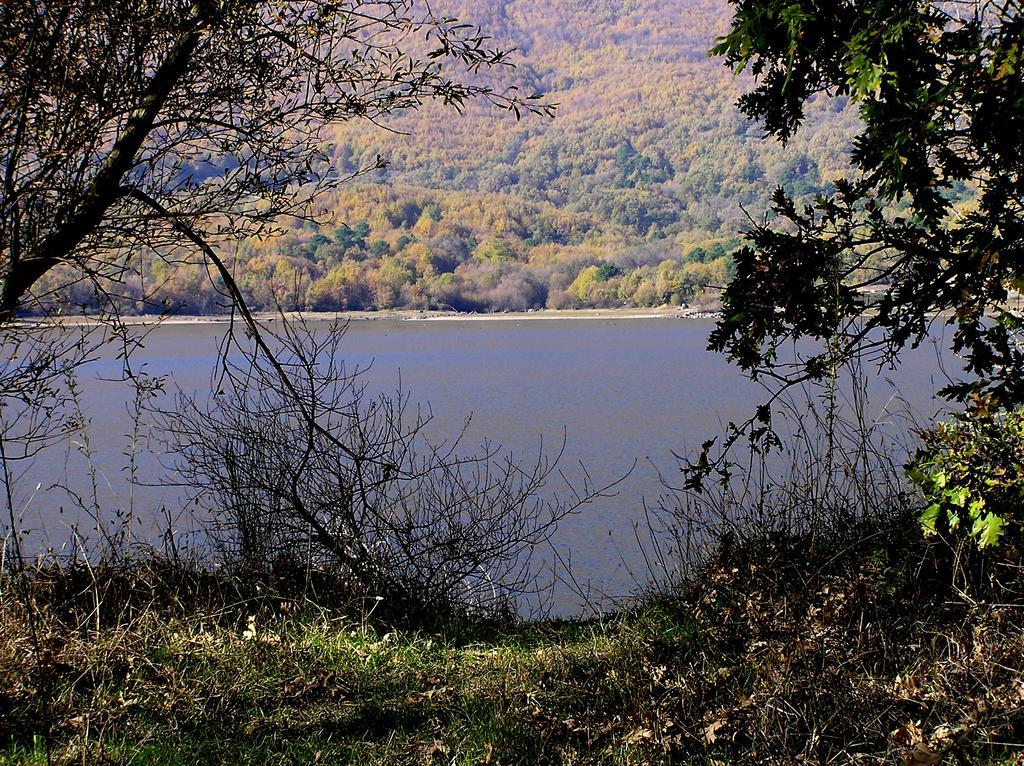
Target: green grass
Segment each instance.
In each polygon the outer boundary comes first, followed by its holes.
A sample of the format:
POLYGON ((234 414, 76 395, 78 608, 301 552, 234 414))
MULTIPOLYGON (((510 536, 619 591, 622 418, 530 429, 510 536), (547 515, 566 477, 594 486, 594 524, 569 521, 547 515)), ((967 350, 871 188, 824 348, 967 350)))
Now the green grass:
POLYGON ((98 631, 87 610, 41 611, 39 625, 44 657, 37 657, 19 603, 0 601, 0 764, 46 764, 43 735, 50 721, 52 762, 59 764, 453 764, 461 766, 556 764, 699 764, 852 761, 899 763, 914 746, 947 747, 955 740, 972 762, 1005 766, 1022 762, 1011 744, 1024 736, 1024 630, 1017 606, 987 607, 921 597, 922 577, 901 572, 914 561, 894 555, 891 565, 868 551, 845 570, 806 578, 728 564, 676 601, 645 605, 602 620, 501 624, 458 623, 434 629, 393 628, 322 609, 266 600, 223 608, 135 609, 107 618, 98 631))
MULTIPOLYGON (((646 672, 654 645, 672 646, 674 653, 696 637, 689 625, 653 610, 603 623, 568 622, 484 629, 454 634, 390 630, 331 618, 317 611, 217 624, 198 619, 149 619, 101 637, 83 631, 70 635, 63 654, 78 672, 65 674, 55 689, 57 762, 180 763, 296 763, 317 762, 379 764, 430 762, 524 764, 565 761, 566 748, 588 751, 588 762, 633 763, 635 747, 615 743, 618 734, 628 734, 631 723, 604 715, 611 710, 641 713, 647 689, 635 685, 632 675, 646 672)), ((43 755, 42 745, 25 732, 0 750, 3 763, 34 763, 43 755)))

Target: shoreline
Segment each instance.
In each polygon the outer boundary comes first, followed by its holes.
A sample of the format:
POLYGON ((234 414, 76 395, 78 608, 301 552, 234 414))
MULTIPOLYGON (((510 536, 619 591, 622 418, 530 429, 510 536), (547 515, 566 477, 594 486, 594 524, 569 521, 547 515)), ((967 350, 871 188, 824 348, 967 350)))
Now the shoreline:
MULTIPOLYGON (((401 322, 545 321, 560 320, 605 320, 676 319, 692 320, 715 319, 720 312, 700 309, 671 307, 665 308, 556 309, 547 309, 522 312, 476 313, 433 310, 401 310, 330 312, 286 312, 282 315, 288 320, 360 322, 382 321, 401 322)), ((233 320, 240 323, 241 319, 237 314, 233 318, 228 315, 168 315, 164 316, 146 315, 121 317, 119 321, 128 326, 155 326, 162 325, 181 326, 207 324, 227 324, 233 320)), ((59 319, 27 317, 20 321, 28 323, 55 323, 59 321, 70 326, 104 325, 106 320, 87 316, 66 316, 59 319)), ((274 312, 254 312, 253 316, 259 323, 269 323, 281 318, 282 314, 274 312)))

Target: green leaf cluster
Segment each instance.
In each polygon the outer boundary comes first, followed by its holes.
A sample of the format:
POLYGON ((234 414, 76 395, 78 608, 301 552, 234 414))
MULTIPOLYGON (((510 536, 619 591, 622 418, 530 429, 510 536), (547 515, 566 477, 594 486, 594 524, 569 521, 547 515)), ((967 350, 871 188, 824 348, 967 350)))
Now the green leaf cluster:
POLYGON ((856 109, 862 126, 850 153, 853 173, 807 205, 789 184, 777 191, 769 213, 748 232, 747 245, 735 253, 737 277, 725 292, 723 318, 710 344, 754 374, 770 374, 790 382, 821 377, 813 362, 783 370, 776 350, 800 338, 827 342, 841 361, 869 351, 885 362, 926 339, 938 313, 953 327, 950 345, 964 360, 970 380, 947 387, 942 395, 964 403, 981 394, 1006 410, 1024 405, 1024 352, 1013 308, 1024 271, 1024 70, 1019 64, 1024 26, 1020 3, 891 2, 887 0, 735 0, 732 27, 712 51, 735 70, 753 74, 755 85, 739 99, 739 108, 784 143, 799 136, 812 106, 830 98, 856 109))
POLYGON ((939 424, 923 435, 923 444, 907 467, 907 475, 919 489, 924 501, 920 521, 925 534, 949 536, 954 540, 966 541, 981 549, 997 546, 1011 536, 1018 536, 1024 522, 1024 409, 994 414, 984 411, 969 413, 952 422, 939 424))

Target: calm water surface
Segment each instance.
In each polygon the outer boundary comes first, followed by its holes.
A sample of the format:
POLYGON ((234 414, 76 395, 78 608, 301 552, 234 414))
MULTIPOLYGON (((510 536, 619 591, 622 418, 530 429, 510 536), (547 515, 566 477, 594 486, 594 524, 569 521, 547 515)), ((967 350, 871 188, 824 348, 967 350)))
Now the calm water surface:
MULTIPOLYGON (((525 458, 535 457, 540 446, 556 448, 567 438, 561 465, 570 476, 581 476, 580 463, 597 483, 611 481, 635 467, 613 497, 601 499, 564 524, 555 543, 563 556, 572 560, 577 579, 598 593, 627 594, 644 568, 633 527, 644 520, 642 499, 655 500, 663 491, 658 471, 675 481, 679 475, 673 454, 692 451, 729 421, 748 418, 764 392, 717 355, 705 351, 710 321, 628 320, 458 321, 353 321, 343 344, 348 364, 372 367, 367 378, 373 390, 393 390, 400 380, 414 401, 429 403, 434 416, 430 433, 440 436, 454 433, 472 416, 466 444, 474 447, 486 438, 525 458)), ((125 470, 130 428, 131 387, 109 381, 119 375, 120 363, 111 357, 86 366, 81 373, 83 408, 91 418, 89 441, 102 508, 133 506, 140 538, 157 539, 169 520, 181 536, 192 526, 183 489, 174 486, 173 461, 152 438, 138 457, 138 484, 131 490, 125 470)), ((66 544, 76 524, 83 536, 90 523, 61 486, 90 495, 91 483, 79 436, 70 449, 52 449, 20 476, 18 501, 35 550, 66 544)), ((165 375, 185 392, 207 392, 223 324, 165 325, 149 335, 133 362, 151 375, 165 375)), ((942 382, 934 352, 926 348, 910 354, 901 368, 872 383, 874 412, 881 417, 895 389, 925 416, 939 409, 931 394, 942 382)), ((558 603, 563 612, 579 607, 570 595, 561 594, 558 603)))

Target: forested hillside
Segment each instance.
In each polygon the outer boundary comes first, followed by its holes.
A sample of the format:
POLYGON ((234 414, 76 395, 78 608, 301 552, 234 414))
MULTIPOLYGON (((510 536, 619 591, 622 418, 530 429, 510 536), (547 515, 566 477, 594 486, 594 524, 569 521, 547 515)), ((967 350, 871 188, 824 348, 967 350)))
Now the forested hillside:
MULTIPOLYGON (((748 82, 706 55, 715 38, 727 30, 730 11, 725 0, 499 0, 489 3, 449 0, 434 9, 481 26, 501 45, 516 45, 515 67, 502 73, 506 80, 559 105, 553 120, 528 114, 521 119, 481 104, 472 104, 461 118, 437 105, 406 113, 379 127, 365 121, 349 121, 336 130, 334 152, 339 170, 353 173, 383 157, 389 167, 361 176, 327 202, 327 226, 307 225, 272 240, 244 243, 237 254, 239 281, 255 306, 294 309, 450 308, 475 311, 689 303, 711 299, 705 288, 724 284, 731 266, 727 256, 745 222, 744 208, 757 215, 778 183, 797 195, 814 193, 843 171, 856 119, 841 99, 817 104, 804 129, 786 146, 762 139, 763 131, 740 116, 733 103, 748 82)), ((219 299, 202 266, 156 264, 145 277, 134 277, 128 289, 136 299, 149 292, 184 312, 216 312, 219 299)), ((72 301, 87 304, 91 296, 82 290, 72 301)), ((152 310, 137 299, 129 310, 152 310)))

